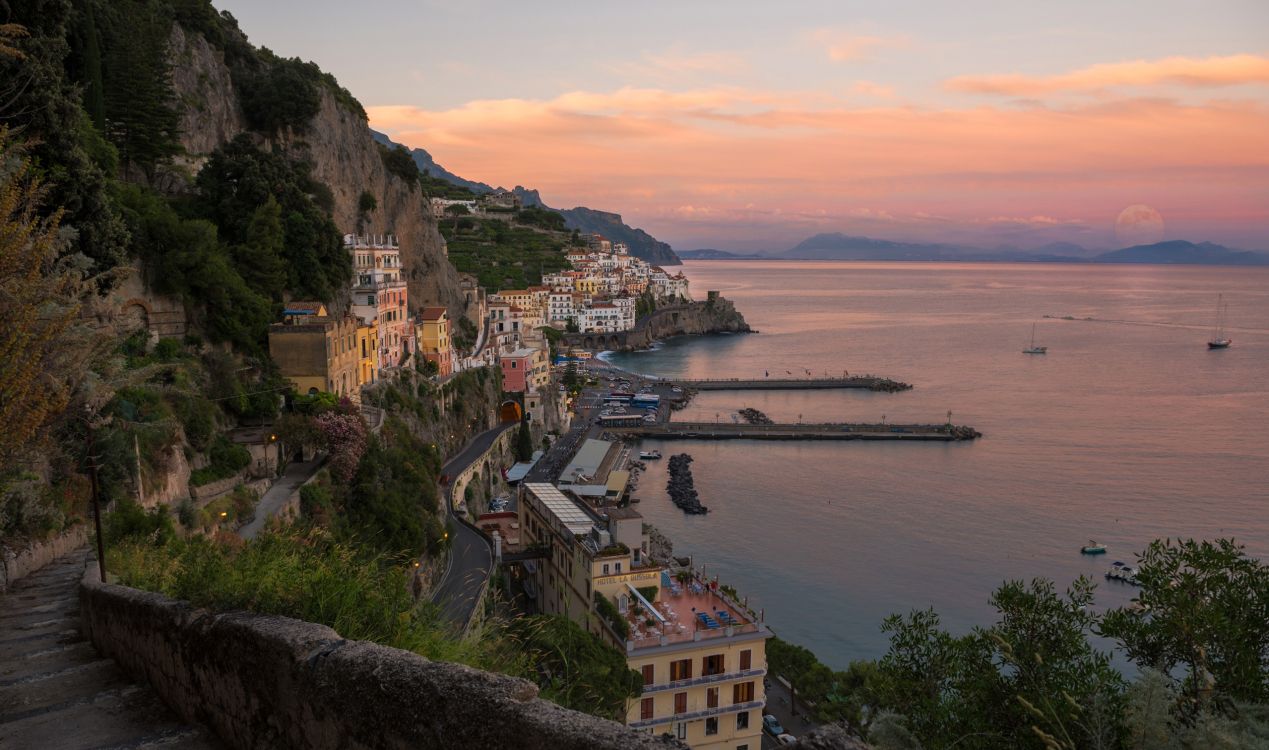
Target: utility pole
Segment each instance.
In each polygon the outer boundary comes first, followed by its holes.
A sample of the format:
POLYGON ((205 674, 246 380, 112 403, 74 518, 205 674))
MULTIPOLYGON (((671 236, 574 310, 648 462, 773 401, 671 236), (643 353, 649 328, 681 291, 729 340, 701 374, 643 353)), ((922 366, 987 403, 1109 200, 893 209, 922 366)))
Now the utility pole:
POLYGON ((100 581, 106 583, 106 560, 104 552, 104 541, 102 528, 97 461, 99 457, 94 453, 95 447, 95 431, 89 425, 88 434, 88 456, 91 485, 91 499, 93 507, 100 581))

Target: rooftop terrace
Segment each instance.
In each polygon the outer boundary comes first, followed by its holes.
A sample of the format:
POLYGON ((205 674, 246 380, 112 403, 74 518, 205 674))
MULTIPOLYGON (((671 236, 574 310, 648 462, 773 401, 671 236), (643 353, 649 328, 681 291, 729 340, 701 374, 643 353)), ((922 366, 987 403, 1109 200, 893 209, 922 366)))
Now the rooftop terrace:
MULTIPOLYGON (((630 628, 628 647, 634 650, 725 637, 737 634, 760 632, 765 627, 753 613, 718 590, 716 582, 705 581, 696 576, 684 583, 674 580, 668 571, 663 571, 657 601, 652 603, 656 613, 643 612, 636 616, 633 602, 625 616, 630 628), (656 624, 648 626, 648 620, 656 624)), ((639 601, 632 593, 632 600, 639 601)))

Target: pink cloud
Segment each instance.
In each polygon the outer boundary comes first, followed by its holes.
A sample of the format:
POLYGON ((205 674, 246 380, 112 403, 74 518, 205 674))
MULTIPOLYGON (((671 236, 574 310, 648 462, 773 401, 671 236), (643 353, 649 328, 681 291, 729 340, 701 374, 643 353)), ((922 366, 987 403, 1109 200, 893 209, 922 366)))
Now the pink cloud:
POLYGON ((821 28, 810 32, 809 37, 812 42, 823 48, 825 53, 829 59, 838 62, 856 61, 870 58, 878 51, 885 48, 905 46, 909 41, 903 36, 887 36, 855 33, 849 30, 829 28, 821 28))
POLYGON ((1023 97, 1063 91, 1090 91, 1114 87, 1137 87, 1167 84, 1198 88, 1226 86, 1251 83, 1269 83, 1269 57, 1247 54, 1204 58, 1172 57, 1149 61, 1144 60, 1099 64, 1057 75, 1048 76, 1004 75, 960 76, 948 80, 944 86, 952 90, 1023 97))
POLYGON ((1055 107, 940 109, 896 105, 852 109, 822 96, 722 88, 685 91, 625 87, 611 92, 573 92, 548 100, 487 100, 439 112, 410 107, 369 107, 371 125, 410 145, 427 147, 444 166, 466 177, 507 186, 521 184, 539 188, 552 206, 586 205, 613 210, 671 240, 710 242, 742 226, 799 231, 809 225, 852 231, 852 227, 888 227, 898 234, 935 239, 952 230, 985 236, 1004 231, 1075 232, 1112 224, 1114 214, 1130 203, 1147 202, 1171 218, 1181 211, 1194 226, 1236 225, 1249 235, 1269 229, 1269 139, 1269 105, 1255 101, 1224 101, 1200 105, 1145 99, 1055 107))

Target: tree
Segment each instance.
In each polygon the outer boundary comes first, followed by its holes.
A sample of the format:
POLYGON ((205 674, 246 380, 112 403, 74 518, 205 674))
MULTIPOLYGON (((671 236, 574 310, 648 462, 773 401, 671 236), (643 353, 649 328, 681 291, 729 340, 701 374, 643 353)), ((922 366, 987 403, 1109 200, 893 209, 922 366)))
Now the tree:
POLYGON ((60 366, 68 344, 68 331, 79 310, 79 275, 65 265, 57 263, 60 210, 45 218, 41 216, 44 190, 25 153, 11 145, 6 128, 0 128, 0 192, 0 320, 0 400, 0 465, 10 469, 17 454, 38 447, 38 438, 69 400, 67 376, 60 366))
POLYGON ((263 297, 280 301, 287 286, 287 270, 284 259, 285 249, 285 239, 281 216, 281 207, 271 194, 266 201, 254 211, 246 229, 246 242, 234 248, 235 265, 252 290, 263 297))
POLYGON ((1112 610, 1103 617, 1100 634, 1120 640, 1131 659, 1164 675, 1185 674, 1180 681, 1181 715, 1190 718, 1207 707, 1227 708, 1231 701, 1269 703, 1269 566, 1247 556, 1244 547, 1229 539, 1198 542, 1166 539, 1153 542, 1141 555, 1137 579, 1142 588, 1133 606, 1112 610))
MULTIPOLYGON (((118 149, 124 167, 136 167, 152 178, 156 166, 179 152, 179 113, 174 109, 168 48, 171 19, 167 13, 150 3, 112 3, 106 7, 104 51, 101 55, 101 91, 105 134, 118 149)), ((85 72, 92 74, 91 56, 85 72)))
POLYGON ((522 462, 532 460, 533 446, 528 418, 521 420, 517 437, 516 450, 517 460, 522 462))

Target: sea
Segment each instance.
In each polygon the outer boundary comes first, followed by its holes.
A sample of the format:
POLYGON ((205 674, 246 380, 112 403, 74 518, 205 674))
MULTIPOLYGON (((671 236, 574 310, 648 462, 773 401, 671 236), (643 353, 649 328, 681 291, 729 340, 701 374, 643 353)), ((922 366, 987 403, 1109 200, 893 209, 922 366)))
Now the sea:
POLYGON ((981 440, 956 443, 697 441, 644 441, 644 448, 692 454, 695 482, 709 515, 686 516, 667 500, 665 461, 651 461, 634 492, 640 512, 701 566, 748 598, 778 636, 811 649, 832 668, 884 655, 889 640, 879 627, 886 616, 932 607, 955 634, 995 621, 989 596, 1003 581, 1048 578, 1064 589, 1080 575, 1096 580, 1098 610, 1130 602, 1134 589, 1102 577, 1113 560, 1129 562, 1154 538, 1236 538, 1255 557, 1269 560, 1269 269, 1136 265, 917 263, 786 261, 690 261, 684 266, 696 298, 713 289, 731 299, 758 334, 673 338, 648 351, 602 355, 619 368, 665 377, 736 378, 877 374, 915 385, 901 394, 848 391, 701 392, 676 419, 730 422, 744 406, 759 409, 777 421, 943 423, 949 418, 983 432, 981 440), (1230 349, 1208 351, 1219 299, 1224 300, 1230 349), (1092 539, 1109 546, 1106 556, 1083 556, 1078 549, 1092 539), (1047 355, 1025 355, 1035 324, 1035 343, 1049 347, 1047 355))

